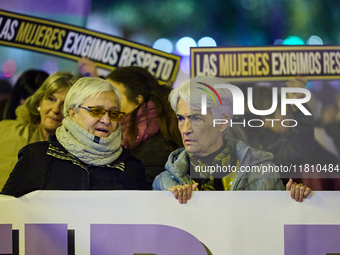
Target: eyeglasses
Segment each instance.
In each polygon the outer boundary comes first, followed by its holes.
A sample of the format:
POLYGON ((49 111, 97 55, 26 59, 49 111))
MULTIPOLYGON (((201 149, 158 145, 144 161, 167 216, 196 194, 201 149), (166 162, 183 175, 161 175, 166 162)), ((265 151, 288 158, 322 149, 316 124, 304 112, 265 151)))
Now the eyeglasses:
POLYGON ((112 121, 121 121, 125 114, 124 112, 120 112, 115 110, 107 110, 100 107, 88 106, 86 107, 80 106, 78 107, 86 110, 89 112, 90 116, 94 117, 101 118, 108 112, 109 116, 112 121))

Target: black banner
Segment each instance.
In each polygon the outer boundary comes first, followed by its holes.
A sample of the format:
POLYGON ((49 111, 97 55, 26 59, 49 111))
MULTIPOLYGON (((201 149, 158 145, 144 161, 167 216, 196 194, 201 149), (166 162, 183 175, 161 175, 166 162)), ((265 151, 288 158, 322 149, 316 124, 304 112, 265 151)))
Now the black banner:
POLYGON ((156 50, 152 48, 116 37, 111 36, 82 28, 61 23, 0 10, 0 45, 15 47, 49 54, 74 60, 85 57, 95 62, 100 67, 112 70, 116 67, 131 66, 137 66, 144 67, 158 79, 162 81, 174 81, 178 72, 180 60, 180 56, 175 55, 156 50))
POLYGON ((285 80, 292 77, 303 76, 311 80, 328 79, 339 79, 340 75, 340 46, 271 46, 269 47, 235 47, 191 48, 191 77, 202 76, 212 76, 228 78, 228 81, 266 81, 285 80))

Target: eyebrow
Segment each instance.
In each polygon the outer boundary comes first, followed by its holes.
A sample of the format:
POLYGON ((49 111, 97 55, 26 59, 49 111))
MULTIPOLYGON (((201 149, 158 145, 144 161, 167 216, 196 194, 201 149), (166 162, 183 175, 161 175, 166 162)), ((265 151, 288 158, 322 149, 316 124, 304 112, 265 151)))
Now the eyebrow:
POLYGON ((200 116, 198 117, 203 117, 203 115, 201 114, 193 114, 187 115, 185 116, 180 114, 176 114, 178 118, 178 116, 184 117, 188 117, 188 118, 193 117, 200 116))

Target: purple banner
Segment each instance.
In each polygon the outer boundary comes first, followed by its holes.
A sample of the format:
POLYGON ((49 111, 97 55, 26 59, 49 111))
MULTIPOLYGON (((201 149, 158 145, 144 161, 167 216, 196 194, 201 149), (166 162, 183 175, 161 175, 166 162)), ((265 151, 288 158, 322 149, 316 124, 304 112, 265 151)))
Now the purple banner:
POLYGON ((138 225, 133 224, 129 225, 125 224, 91 224, 91 255, 133 254, 178 255, 206 255, 208 254, 206 250, 199 240, 189 233, 183 230, 174 227, 162 225, 138 225))
POLYGON ((40 254, 57 255, 67 255, 68 253, 67 224, 25 224, 25 255, 36 255, 40 254))
POLYGON ((0 224, 0 254, 12 254, 12 224, 0 224))
POLYGON ((284 241, 285 255, 300 255, 304 254, 313 255, 320 255, 333 254, 340 253, 340 225, 284 225, 284 241))

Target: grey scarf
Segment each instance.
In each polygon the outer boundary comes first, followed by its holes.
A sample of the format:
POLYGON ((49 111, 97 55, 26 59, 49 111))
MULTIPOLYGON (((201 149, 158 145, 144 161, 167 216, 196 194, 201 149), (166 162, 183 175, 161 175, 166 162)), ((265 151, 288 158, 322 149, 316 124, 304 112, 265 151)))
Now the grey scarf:
POLYGON ((89 165, 101 166, 109 164, 113 162, 119 157, 123 150, 121 146, 121 128, 119 123, 117 128, 109 137, 105 138, 101 138, 94 135, 90 133, 77 123, 68 116, 63 121, 63 125, 56 130, 56 136, 58 140, 66 150, 85 163, 89 165))

